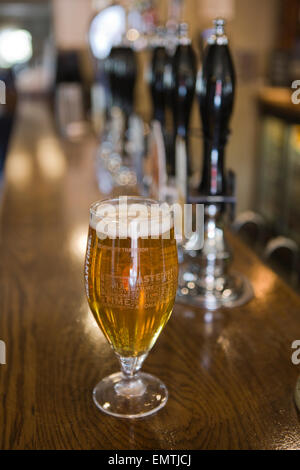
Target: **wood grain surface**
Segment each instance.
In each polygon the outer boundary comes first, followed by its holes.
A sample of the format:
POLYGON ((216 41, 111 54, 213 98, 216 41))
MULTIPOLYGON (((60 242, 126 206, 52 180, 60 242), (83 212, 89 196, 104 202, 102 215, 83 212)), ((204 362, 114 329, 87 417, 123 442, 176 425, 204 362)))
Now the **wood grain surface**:
POLYGON ((101 378, 117 370, 118 363, 89 311, 83 286, 83 264, 88 222, 88 209, 91 202, 102 197, 97 188, 94 169, 95 141, 90 136, 78 143, 62 143, 56 136, 50 116, 44 104, 27 102, 20 104, 19 118, 7 164, 7 173, 1 219, 0 339, 5 341, 7 350, 6 365, 0 365, 0 449, 300 449, 300 421, 292 398, 300 368, 291 363, 291 343, 300 337, 300 299, 276 275, 262 264, 251 251, 235 238, 230 237, 235 255, 235 267, 248 276, 253 284, 256 298, 243 307, 213 313, 177 305, 170 320, 144 365, 144 370, 157 375, 167 384, 170 394, 167 406, 152 417, 131 421, 116 419, 102 414, 93 404, 91 392, 94 386, 101 378))

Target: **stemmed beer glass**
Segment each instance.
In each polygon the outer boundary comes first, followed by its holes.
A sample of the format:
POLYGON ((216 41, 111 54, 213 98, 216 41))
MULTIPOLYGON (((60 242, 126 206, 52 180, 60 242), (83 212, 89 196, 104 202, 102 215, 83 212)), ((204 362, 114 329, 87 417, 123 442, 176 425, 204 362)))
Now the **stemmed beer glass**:
POLYGON ((90 210, 90 222, 85 263, 85 282, 87 296, 90 308, 98 324, 120 361, 121 371, 103 379, 96 386, 93 392, 94 402, 102 411, 113 416, 131 418, 147 416, 162 408, 167 403, 168 393, 167 388, 158 378, 140 371, 142 364, 171 315, 177 290, 178 266, 173 214, 164 203, 163 207, 156 201, 139 197, 121 197, 94 203, 90 210))

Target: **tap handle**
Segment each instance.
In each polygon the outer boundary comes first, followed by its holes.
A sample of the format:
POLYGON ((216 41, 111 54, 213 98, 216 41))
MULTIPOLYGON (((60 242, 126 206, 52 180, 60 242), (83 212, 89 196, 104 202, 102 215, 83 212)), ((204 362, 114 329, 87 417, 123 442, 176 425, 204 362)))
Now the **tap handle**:
MULTIPOLYGON (((188 131, 192 106, 195 92, 197 68, 196 56, 188 36, 188 28, 187 24, 181 24, 179 28, 179 37, 177 46, 172 65, 172 77, 173 86, 171 107, 173 118, 174 135, 173 138, 173 157, 175 154, 176 137, 179 136, 184 140, 186 145, 188 145, 188 131)), ((174 175, 175 169, 175 161, 173 159, 170 165, 170 173, 174 175)), ((189 158, 188 149, 186 150, 187 158, 189 158)), ((188 167, 190 167, 189 162, 188 163, 188 167)))
POLYGON ((165 73, 165 69, 167 61, 167 54, 165 46, 165 33, 164 29, 160 27, 161 28, 157 28, 157 35, 155 47, 153 49, 151 65, 149 85, 152 99, 153 109, 153 119, 158 120, 161 124, 164 128, 165 120, 165 107, 166 103, 164 77, 165 73))
POLYGON ((226 190, 224 153, 229 133, 229 124, 233 109, 235 88, 235 74, 232 60, 228 44, 228 40, 224 30, 225 21, 221 19, 216 19, 214 31, 209 39, 204 54, 203 63, 197 87, 204 141, 204 152, 203 173, 200 187, 200 191, 209 194, 224 194, 226 190))
POLYGON ((195 53, 191 44, 191 41, 188 35, 188 26, 186 23, 182 23, 179 27, 179 40, 173 60, 173 81, 174 85, 173 92, 173 104, 172 108, 174 121, 175 132, 182 137, 187 137, 188 128, 195 89, 196 77, 197 69, 195 53))

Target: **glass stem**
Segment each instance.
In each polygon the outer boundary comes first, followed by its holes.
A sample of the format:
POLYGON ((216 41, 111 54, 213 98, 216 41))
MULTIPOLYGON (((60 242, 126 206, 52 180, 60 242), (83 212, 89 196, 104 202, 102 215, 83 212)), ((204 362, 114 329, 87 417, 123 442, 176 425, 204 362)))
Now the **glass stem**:
POLYGON ((118 394, 123 396, 127 398, 135 397, 139 397, 143 395, 146 390, 146 387, 141 377, 138 373, 147 355, 148 354, 144 354, 137 357, 124 357, 118 356, 121 366, 122 379, 117 383, 115 385, 115 389, 118 394))
POLYGON ((136 357, 124 357, 118 356, 120 362, 122 374, 126 377, 123 377, 129 380, 134 378, 137 374, 141 368, 144 361, 147 355, 148 354, 143 354, 143 355, 136 357))

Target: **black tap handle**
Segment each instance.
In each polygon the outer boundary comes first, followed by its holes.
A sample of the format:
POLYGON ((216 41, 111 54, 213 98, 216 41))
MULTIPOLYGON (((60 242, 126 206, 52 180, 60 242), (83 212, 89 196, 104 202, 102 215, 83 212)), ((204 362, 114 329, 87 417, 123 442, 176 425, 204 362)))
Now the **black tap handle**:
POLYGON ((235 76, 233 64, 228 46, 228 41, 224 31, 224 20, 219 19, 215 21, 215 30, 213 34, 209 39, 204 55, 202 69, 198 86, 197 85, 204 142, 204 147, 202 180, 199 189, 202 194, 211 195, 226 194, 226 187, 224 153, 229 133, 229 125, 234 103, 235 80, 235 76))
POLYGON ((108 69, 109 78, 112 96, 113 105, 120 107, 124 112, 127 120, 133 111, 134 105, 134 90, 137 73, 137 62, 135 52, 130 46, 121 46, 113 47, 110 54, 108 69))
POLYGON ((167 55, 166 50, 164 46, 156 46, 153 51, 151 67, 150 86, 151 93, 153 106, 153 119, 158 120, 163 127, 165 123, 165 101, 164 78, 165 68, 167 59, 167 55))
MULTIPOLYGON (((174 143, 178 134, 182 139, 183 137, 187 145, 188 139, 188 131, 191 112, 194 97, 197 71, 197 65, 196 56, 187 34, 187 25, 183 24, 180 27, 180 37, 178 46, 177 46, 173 61, 173 92, 172 109, 174 128, 174 143)), ((171 173, 174 173, 175 169, 175 161, 173 161, 171 167, 171 173)))

